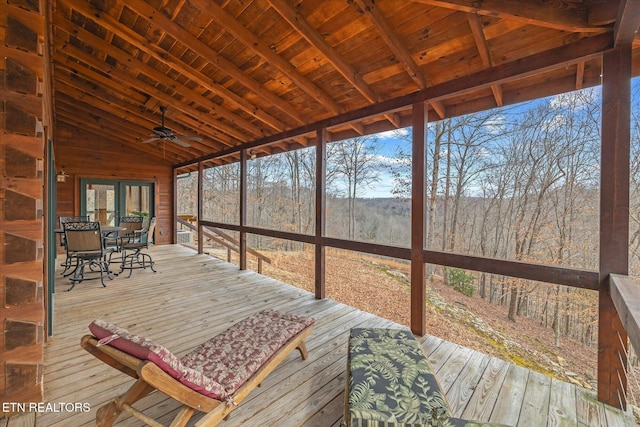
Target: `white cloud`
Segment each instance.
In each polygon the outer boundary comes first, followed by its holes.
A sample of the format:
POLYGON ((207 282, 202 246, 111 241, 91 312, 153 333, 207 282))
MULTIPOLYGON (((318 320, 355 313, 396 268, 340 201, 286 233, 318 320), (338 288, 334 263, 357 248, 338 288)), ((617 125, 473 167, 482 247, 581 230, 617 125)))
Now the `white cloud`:
POLYGON ((397 139, 402 136, 405 136, 409 134, 409 128, 403 128, 399 129, 396 129, 379 133, 375 135, 380 139, 397 139))
POLYGON ((553 110, 558 110, 572 107, 576 109, 580 109, 587 105, 597 101, 599 95, 597 91, 592 89, 588 89, 586 90, 570 92, 557 95, 551 98, 549 102, 549 107, 553 110))
POLYGON ((499 134, 504 131, 506 118, 505 116, 499 116, 489 120, 485 123, 485 127, 489 133, 494 134, 499 134))

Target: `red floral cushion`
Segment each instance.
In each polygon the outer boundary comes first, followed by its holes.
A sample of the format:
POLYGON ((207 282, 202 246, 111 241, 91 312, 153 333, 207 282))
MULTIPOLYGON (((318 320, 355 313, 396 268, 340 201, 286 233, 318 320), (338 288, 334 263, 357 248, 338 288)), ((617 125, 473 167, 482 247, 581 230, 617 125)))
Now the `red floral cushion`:
POLYGON ((91 332, 104 345, 108 344, 140 359, 151 361, 173 377, 188 387, 204 395, 220 400, 226 400, 281 347, 295 335, 315 322, 310 318, 282 313, 272 310, 266 310, 241 321, 212 339, 204 343, 180 359, 165 348, 144 337, 130 333, 125 329, 98 319, 88 325, 91 332))
POLYGON ((287 314, 271 310, 266 310, 247 318, 196 348, 181 359, 182 365, 199 371, 223 385, 227 393, 231 395, 241 386, 279 349, 300 332, 314 323, 312 318, 287 314))
POLYGON ((223 387, 214 380, 198 372, 184 366, 177 357, 164 347, 144 337, 130 333, 126 330, 110 323, 97 319, 88 326, 94 336, 99 339, 101 344, 107 344, 142 360, 147 360, 153 362, 164 371, 188 387, 204 395, 221 400, 225 399, 227 395, 223 387))

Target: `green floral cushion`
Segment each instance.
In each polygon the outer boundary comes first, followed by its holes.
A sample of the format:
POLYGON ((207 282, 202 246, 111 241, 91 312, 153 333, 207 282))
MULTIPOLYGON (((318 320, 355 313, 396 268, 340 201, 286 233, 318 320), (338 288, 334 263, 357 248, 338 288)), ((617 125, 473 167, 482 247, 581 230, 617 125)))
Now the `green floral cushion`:
POLYGON ((429 363, 412 333, 407 329, 356 328, 351 330, 349 343, 348 378, 348 407, 346 411, 344 423, 350 427, 422 427, 426 426, 443 427, 461 427, 484 426, 488 424, 452 418, 445 395, 432 371, 429 363))

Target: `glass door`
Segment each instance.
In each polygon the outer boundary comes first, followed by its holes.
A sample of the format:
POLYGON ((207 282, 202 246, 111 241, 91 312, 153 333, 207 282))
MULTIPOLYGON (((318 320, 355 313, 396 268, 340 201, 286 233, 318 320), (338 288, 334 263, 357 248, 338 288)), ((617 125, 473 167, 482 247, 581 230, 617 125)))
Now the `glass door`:
POLYGON ((144 183, 120 182, 123 199, 123 216, 132 216, 130 215, 147 216, 150 214, 152 205, 152 197, 151 192, 153 184, 144 183))
POLYGON ((84 194, 82 199, 85 203, 84 207, 80 210, 82 215, 88 215, 90 221, 98 221, 104 226, 110 225, 111 226, 117 225, 116 220, 119 216, 119 210, 118 201, 116 196, 117 182, 110 183, 92 182, 88 182, 83 186, 84 194))
POLYGON ((81 179, 81 215, 88 215, 90 221, 98 221, 104 226, 110 226, 119 225, 119 217, 135 215, 149 217, 153 217, 154 195, 154 184, 148 182, 128 181, 85 179, 81 179))

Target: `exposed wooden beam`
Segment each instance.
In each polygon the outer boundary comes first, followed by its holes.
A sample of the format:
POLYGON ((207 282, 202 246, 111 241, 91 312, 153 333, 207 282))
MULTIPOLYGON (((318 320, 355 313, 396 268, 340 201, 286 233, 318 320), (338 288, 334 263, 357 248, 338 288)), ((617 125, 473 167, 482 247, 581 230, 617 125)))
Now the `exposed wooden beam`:
POLYGON ((503 95, 502 86, 500 85, 492 85, 491 88, 492 93, 498 107, 500 107, 504 105, 503 95))
POLYGON ((634 40, 638 29, 640 25, 640 0, 620 0, 616 22, 614 28, 614 46, 618 47, 627 44, 631 44, 634 40))
POLYGON ((571 32, 596 33, 610 31, 607 27, 589 25, 586 8, 562 8, 533 6, 529 0, 485 0, 481 1, 471 0, 412 0, 412 1, 469 13, 522 21, 529 24, 571 32))
MULTIPOLYGON (((185 113, 191 115, 240 141, 246 141, 250 135, 220 120, 213 120, 212 113, 231 121, 236 117, 220 106, 191 89, 178 84, 160 71, 133 57, 128 53, 119 49, 112 45, 107 44, 105 40, 84 29, 78 27, 65 19, 59 18, 56 22, 57 28, 66 32, 70 35, 77 37, 86 43, 90 43, 94 48, 105 52, 125 66, 133 73, 142 74, 175 91, 185 100, 196 102, 210 110, 210 113, 205 113, 186 103, 179 103, 177 98, 146 83, 139 79, 130 77, 122 81, 132 87, 146 87, 142 91, 151 94, 166 104, 173 105, 185 113)), ((260 135, 261 131, 253 125, 246 122, 247 128, 242 129, 255 135, 260 135)), ((58 53, 63 53, 70 44, 62 47, 58 53)), ((99 69, 103 68, 107 64, 103 63, 99 69)))
POLYGON ((467 13, 466 15, 480 56, 485 67, 489 67, 493 66, 493 62, 489 45, 484 34, 483 27, 479 17, 476 13, 467 13))
POLYGON ((272 7, 299 33, 313 46, 321 52, 344 78, 351 83, 352 86, 371 103, 383 100, 378 94, 373 91, 358 72, 333 48, 329 45, 318 31, 314 27, 310 25, 306 19, 300 12, 295 10, 284 0, 268 0, 272 7))
POLYGON ((139 147, 133 146, 129 147, 127 135, 115 130, 111 129, 111 132, 105 128, 110 122, 101 119, 99 123, 88 119, 85 117, 79 117, 77 113, 77 103, 74 103, 70 100, 61 98, 58 103, 57 116, 57 126, 62 130, 65 125, 77 132, 85 135, 85 139, 89 141, 107 141, 113 144, 120 144, 125 147, 135 151, 139 151, 160 161, 169 164, 188 158, 188 153, 170 149, 165 152, 158 150, 144 150, 139 147), (93 135, 87 139, 86 135, 93 135))
POLYGON ((423 89, 427 87, 427 81, 422 71, 416 63, 410 53, 393 29, 386 18, 372 0, 354 0, 354 2, 369 18, 387 44, 399 60, 411 78, 415 83, 419 89, 423 89))
POLYGON ((436 113, 440 119, 442 119, 446 118, 446 109, 442 101, 431 101, 430 104, 433 109, 436 113))
MULTIPOLYGON (((212 158, 235 152, 240 148, 266 145, 281 140, 309 133, 323 127, 331 127, 375 116, 405 108, 409 105, 424 101, 431 103, 475 90, 486 88, 495 85, 568 66, 581 62, 602 57, 602 52, 612 48, 613 41, 610 34, 602 34, 593 37, 582 39, 570 44, 533 55, 487 69, 415 92, 388 100, 363 108, 318 121, 274 135, 244 144, 240 147, 231 148, 210 156, 212 158)), ((194 162, 206 159, 193 159, 194 162)), ((184 166, 179 163, 176 167, 184 166)))
MULTIPOLYGON (((78 76, 85 78, 90 81, 91 75, 84 77, 83 74, 88 67, 95 67, 101 65, 104 72, 112 77, 116 86, 118 82, 126 81, 140 93, 144 93, 154 96, 167 104, 174 106, 182 103, 158 90, 154 87, 146 84, 118 68, 106 66, 93 56, 74 46, 68 44, 63 48, 67 56, 64 63, 56 63, 57 68, 61 67, 78 71, 78 76)), ((196 126, 190 125, 190 129, 197 129, 200 134, 208 136, 217 146, 232 146, 236 141, 226 134, 202 124, 196 126)), ((134 104, 129 104, 130 100, 125 97, 129 106, 125 108, 127 113, 136 111, 140 108, 134 104)), ((94 96, 95 90, 85 92, 87 97, 94 96)))
POLYGON ((577 64, 576 77, 576 90, 582 89, 584 84, 584 75, 585 63, 586 62, 582 61, 577 64))
MULTIPOLYGON (((123 118, 117 115, 111 115, 107 114, 93 103, 87 103, 65 93, 57 92, 57 98, 61 113, 65 105, 69 113, 65 121, 80 129, 86 128, 90 128, 94 129, 96 134, 108 136, 112 139, 117 137, 119 142, 125 145, 130 145, 139 150, 144 151, 144 146, 139 142, 143 139, 146 139, 147 135, 140 134, 140 129, 136 129, 131 125, 123 123, 123 118), (84 113, 81 117, 74 109, 81 107, 84 113)), ((194 152, 205 153, 211 150, 197 150, 191 146, 188 150, 175 144, 171 144, 168 148, 162 151, 167 151, 174 155, 176 159, 185 159, 193 156, 194 152)))
MULTIPOLYGON (((129 132, 123 136, 123 140, 129 142, 145 140, 149 137, 151 129, 159 124, 157 115, 151 116, 138 112, 136 106, 127 104, 123 101, 113 102, 104 101, 101 97, 102 93, 96 92, 89 95, 66 82, 63 76, 59 73, 56 87, 59 100, 69 99, 68 104, 73 105, 74 101, 77 106, 82 105, 82 112, 89 114, 97 122, 99 121, 103 123, 105 133, 117 132, 125 129, 129 132)), ((191 141, 191 147, 185 148, 177 146, 176 151, 184 158, 192 157, 198 153, 204 154, 221 149, 222 145, 207 143, 208 139, 204 138, 205 142, 191 141)), ((166 124, 176 130, 172 123, 166 124)))
POLYGON ((201 41, 175 22, 165 16, 152 6, 145 2, 141 1, 127 2, 125 6, 148 21, 158 29, 176 39, 203 58, 213 64, 232 78, 286 114, 300 124, 305 122, 296 109, 296 108, 265 88, 261 83, 255 80, 217 52, 201 41))
MULTIPOLYGON (((362 77, 336 50, 327 43, 323 37, 314 27, 310 25, 306 19, 300 12, 295 10, 284 0, 268 0, 274 9, 299 33, 313 46, 321 52, 334 67, 369 103, 373 103, 382 101, 382 97, 377 93, 366 83, 362 77)), ((397 127, 398 127, 396 118, 390 115, 386 119, 397 127)))
POLYGON ((618 6, 621 0, 601 0, 603 1, 592 2, 588 6, 588 15, 587 19, 589 24, 593 26, 603 26, 612 24, 616 21, 617 17, 618 6))
MULTIPOLYGON (((68 7, 93 20, 112 34, 116 34, 131 45, 160 62, 164 63, 191 80, 198 83, 204 90, 208 90, 224 99, 228 103, 261 121, 273 129, 280 131, 284 130, 285 125, 278 120, 229 90, 213 81, 211 79, 161 47, 152 43, 143 36, 124 25, 107 13, 101 11, 96 7, 87 2, 78 2, 74 1, 68 7)), ((239 116, 237 120, 240 124, 246 121, 239 116)), ((61 0, 62 3, 70 0, 61 0)))
MULTIPOLYGON (((58 123, 63 122, 68 124, 81 130, 92 130, 96 135, 100 135, 113 141, 117 141, 124 145, 131 143, 138 136, 138 130, 132 128, 132 126, 114 126, 114 124, 119 123, 119 118, 113 116, 112 118, 94 115, 92 111, 88 111, 82 116, 77 113, 78 102, 72 98, 63 94, 59 94, 59 115, 58 119, 62 119, 58 123)), ((135 146, 131 148, 137 149, 135 146)), ((84 106, 84 103, 80 104, 84 106)))
MULTIPOLYGON (((484 33, 482 24, 477 14, 467 13, 467 18, 478 50, 483 63, 485 67, 492 67, 494 64, 491 54, 490 48, 485 36, 484 33)), ((498 84, 491 87, 491 89, 498 107, 503 105, 502 90, 498 84)))
POLYGON ((191 2, 202 10, 207 10, 215 19, 215 23, 223 28, 274 67, 281 71, 312 99, 316 102, 318 102, 327 110, 334 113, 339 113, 344 110, 325 92, 321 89, 310 80, 298 72, 292 64, 276 53, 271 49, 258 37, 242 25, 230 14, 215 2, 208 0, 192 0, 191 2))

